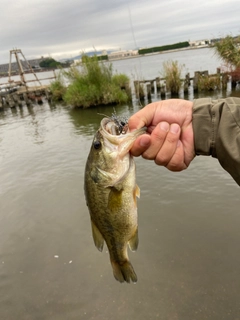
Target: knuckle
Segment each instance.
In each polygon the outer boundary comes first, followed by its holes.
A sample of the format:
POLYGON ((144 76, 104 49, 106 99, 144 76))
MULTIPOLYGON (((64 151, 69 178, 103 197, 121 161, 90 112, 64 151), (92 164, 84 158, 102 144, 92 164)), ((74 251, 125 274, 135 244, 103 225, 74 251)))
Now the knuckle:
POLYGON ((143 158, 147 160, 153 160, 154 158, 152 155, 146 152, 145 151, 142 155, 143 158))
POLYGON ((166 167, 171 171, 176 171, 174 172, 185 170, 186 168, 186 166, 184 162, 178 157, 173 157, 169 162, 166 167))
POLYGON ((177 140, 178 142, 179 137, 178 136, 171 133, 169 133, 166 138, 166 141, 171 144, 176 143, 177 140))
POLYGON ((181 171, 185 169, 183 165, 178 163, 171 163, 171 162, 166 166, 168 170, 172 171, 177 172, 181 171))
POLYGON ((170 159, 166 158, 167 157, 162 154, 158 154, 155 159, 156 160, 154 160, 157 165, 166 166, 168 165, 170 159))

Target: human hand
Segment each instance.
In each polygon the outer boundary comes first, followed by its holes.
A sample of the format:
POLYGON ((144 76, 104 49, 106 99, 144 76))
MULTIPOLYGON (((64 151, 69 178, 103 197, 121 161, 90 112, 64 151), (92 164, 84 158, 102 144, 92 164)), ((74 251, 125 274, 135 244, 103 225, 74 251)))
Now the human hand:
POLYGON ((134 156, 138 156, 142 155, 143 158, 150 160, 154 160, 157 165, 161 165, 166 167, 172 171, 180 171, 186 169, 195 156, 194 147, 194 142, 192 122, 192 114, 193 102, 181 99, 171 99, 167 100, 151 103, 130 117, 128 122, 130 131, 146 126, 147 128, 147 133, 137 138, 131 150, 131 154, 134 156))

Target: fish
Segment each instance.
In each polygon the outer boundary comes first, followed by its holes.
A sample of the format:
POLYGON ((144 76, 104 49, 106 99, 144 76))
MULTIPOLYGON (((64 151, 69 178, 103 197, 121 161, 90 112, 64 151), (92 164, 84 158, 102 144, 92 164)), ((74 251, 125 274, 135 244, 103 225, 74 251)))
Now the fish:
POLYGON ((131 263, 128 256, 128 245, 131 251, 136 251, 139 243, 138 234, 137 197, 140 198, 140 190, 136 182, 136 167, 133 157, 129 152, 136 138, 146 131, 146 127, 129 132, 128 124, 126 118, 120 118, 113 114, 112 117, 105 117, 101 120, 99 128, 94 137, 87 160, 85 168, 84 187, 86 202, 90 215, 91 226, 94 243, 98 250, 102 252, 105 241, 107 246, 114 277, 120 282, 137 283, 137 276, 131 263))

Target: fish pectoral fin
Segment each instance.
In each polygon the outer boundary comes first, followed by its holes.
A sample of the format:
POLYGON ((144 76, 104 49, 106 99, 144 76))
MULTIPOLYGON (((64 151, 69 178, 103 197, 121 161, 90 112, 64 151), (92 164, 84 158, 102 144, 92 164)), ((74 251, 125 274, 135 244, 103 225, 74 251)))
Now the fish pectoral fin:
POLYGON ((93 221, 91 219, 92 233, 92 234, 94 242, 95 245, 100 252, 102 252, 104 244, 104 239, 101 233, 93 221))
POLYGON ((134 190, 133 191, 133 197, 136 208, 137 206, 137 197, 140 198, 140 189, 136 183, 134 190))
POLYGON ((140 198, 140 189, 138 185, 136 183, 135 190, 135 196, 139 198, 140 198))
POLYGON ((131 251, 135 251, 137 250, 139 241, 138 236, 138 228, 137 228, 134 234, 130 240, 129 239, 128 245, 129 243, 129 249, 130 247, 131 251))

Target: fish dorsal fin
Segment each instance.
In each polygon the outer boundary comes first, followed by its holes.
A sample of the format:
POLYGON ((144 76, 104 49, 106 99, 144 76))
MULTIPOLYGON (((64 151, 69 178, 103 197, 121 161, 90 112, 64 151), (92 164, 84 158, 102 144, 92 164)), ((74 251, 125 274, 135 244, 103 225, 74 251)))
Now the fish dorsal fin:
POLYGON ((95 224, 92 220, 91 218, 92 232, 92 234, 95 246, 96 246, 98 250, 102 252, 104 243, 104 239, 101 233, 95 224))
POLYGON ((135 251, 137 250, 139 241, 138 236, 138 227, 137 227, 135 232, 131 239, 129 241, 129 243, 128 243, 131 250, 131 251, 135 251))

